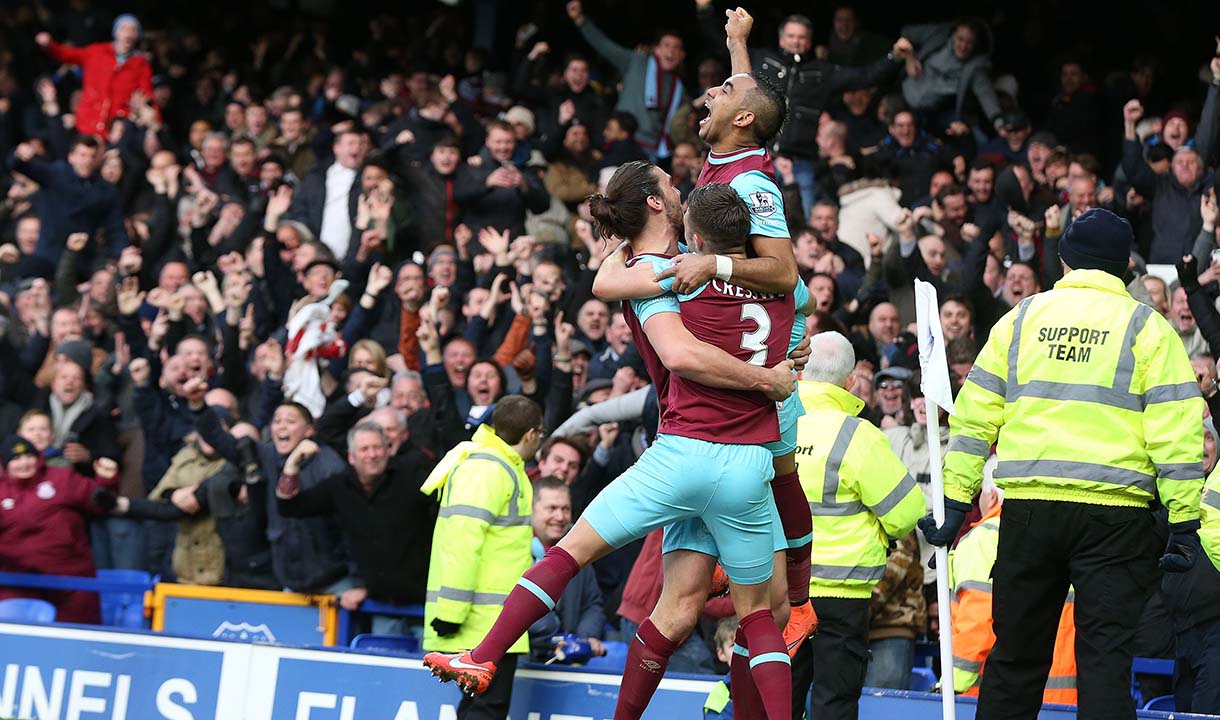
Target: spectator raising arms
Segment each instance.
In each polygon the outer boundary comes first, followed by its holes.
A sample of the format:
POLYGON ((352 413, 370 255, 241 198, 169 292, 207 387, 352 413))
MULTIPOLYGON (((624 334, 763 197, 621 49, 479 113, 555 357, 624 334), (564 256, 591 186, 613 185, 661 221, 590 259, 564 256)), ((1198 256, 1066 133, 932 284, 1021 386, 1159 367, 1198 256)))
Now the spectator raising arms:
MULTIPOLYGON (((649 259, 629 268, 610 227, 637 215, 691 249, 676 229, 701 185, 732 181, 751 223, 752 258, 681 252, 660 279, 682 293, 713 285, 758 294, 810 294, 808 336, 837 332, 850 343, 851 390, 837 396, 859 422, 884 431, 911 478, 922 481, 931 444, 949 439, 927 437, 914 334, 916 279, 936 287, 954 388, 978 386, 977 354, 998 326, 1066 281, 1061 256, 1090 212, 1106 210, 1130 225, 1132 241, 1114 256, 1125 291, 1170 321, 1213 413, 1220 411, 1214 360, 1220 352, 1220 218, 1215 191, 1220 129, 1220 44, 1188 7, 1168 9, 1182 30, 1150 52, 1121 24, 1080 23, 1069 3, 1048 8, 1038 26, 1061 29, 1052 42, 977 18, 873 13, 770 8, 751 44, 752 17, 715 0, 649 4, 643 17, 621 2, 511 4, 516 13, 453 13, 446 2, 374 13, 358 3, 322 10, 314 19, 253 4, 240 23, 205 23, 171 5, 148 23, 83 4, 10 13, 0 75, 0 438, 21 434, 0 449, 0 570, 89 575, 97 568, 143 569, 180 582, 336 594, 361 628, 417 634, 435 649, 471 648, 522 571, 531 577, 598 496, 658 441, 673 398, 649 376, 651 353, 632 338, 639 316, 625 298, 660 293, 649 259), (655 161, 645 193, 608 211, 603 200, 616 171, 655 161), (428 623, 359 613, 364 601, 428 605, 428 623), (644 287, 620 297, 593 280, 634 269, 644 287), (460 457, 439 496, 418 487, 460 457), (469 494, 474 480, 493 483, 504 495, 469 494)), ((516 649, 552 658, 556 645, 600 640, 599 611, 628 635, 662 604, 662 538, 626 544, 592 565, 516 649)), ((874 650, 869 682, 903 687, 911 638, 935 634, 917 597, 940 573, 897 527, 895 553, 870 567, 875 597, 852 596, 852 645, 874 650)), ((1164 591, 1182 654, 1207 665, 1210 614, 1192 599, 1216 584, 1203 561, 1164 591)), ((799 497, 782 503, 794 578, 803 572, 804 526, 847 517, 799 497)), ((1181 673, 1180 710, 1220 713, 1220 682, 1181 673)), ((705 622, 677 646, 674 667, 710 669, 715 658, 705 622)), ((62 619, 97 619, 90 598, 51 594, 62 619)), ((507 706, 499 687, 471 713, 499 716, 507 706)), ((640 705, 647 694, 633 678, 623 696, 640 705)), ((728 600, 712 604, 705 620, 729 615, 728 600)), ((797 491, 783 463, 778 488, 797 491)), ((1093 350, 1089 368, 1119 355, 1093 350)), ((743 616, 741 634, 764 626, 743 616)))

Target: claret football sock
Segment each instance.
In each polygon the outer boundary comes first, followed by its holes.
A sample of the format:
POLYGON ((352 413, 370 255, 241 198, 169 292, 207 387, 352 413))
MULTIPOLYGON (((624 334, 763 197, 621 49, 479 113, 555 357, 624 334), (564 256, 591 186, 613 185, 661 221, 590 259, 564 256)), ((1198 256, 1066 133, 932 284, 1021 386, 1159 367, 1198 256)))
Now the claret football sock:
POLYGON ((736 634, 733 653, 730 663, 730 686, 734 720, 764 720, 765 716, 760 695, 751 672, 748 642, 743 631, 739 625, 736 634))
POLYGON ((567 585, 581 568, 570 554, 557 545, 547 551, 543 558, 526 571, 506 599, 500 615, 487 635, 479 645, 471 651, 471 658, 476 662, 498 662, 513 644, 526 632, 533 623, 554 608, 567 585))
POLYGON ((768 720, 788 720, 791 716, 792 691, 791 664, 783 638, 775 624, 770 610, 764 608, 741 619, 740 628, 747 642, 750 654, 749 666, 768 720))
POLYGON ((679 645, 664 635, 655 627, 649 618, 640 625, 635 637, 631 639, 615 712, 614 720, 639 720, 663 677, 670 657, 679 645))
POLYGON ((786 552, 786 562, 789 600, 792 605, 801 605, 809 598, 812 519, 807 501, 796 471, 775 477, 771 484, 774 497, 789 547, 786 552))

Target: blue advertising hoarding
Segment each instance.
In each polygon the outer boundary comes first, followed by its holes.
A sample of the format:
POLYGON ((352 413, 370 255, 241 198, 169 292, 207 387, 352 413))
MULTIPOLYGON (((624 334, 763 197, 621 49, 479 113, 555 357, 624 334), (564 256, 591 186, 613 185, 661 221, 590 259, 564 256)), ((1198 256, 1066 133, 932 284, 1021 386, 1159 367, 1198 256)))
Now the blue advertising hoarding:
POLYGON ((86 642, 72 637, 35 637, 9 635, 0 640, 0 667, 3 671, 0 687, 0 717, 36 718, 165 718, 173 720, 216 717, 225 654, 222 649, 191 649, 171 645, 124 642, 86 642))
MULTIPOLYGON (((246 643, 188 639, 135 632, 102 631, 73 626, 32 626, 0 624, 0 717, 67 720, 455 720, 460 694, 453 685, 438 684, 416 659, 246 643)), ((599 720, 612 717, 620 680, 615 674, 532 668, 518 670, 510 716, 514 720, 599 720)), ((646 720, 700 720, 703 701, 713 684, 709 679, 665 678, 645 715, 646 720)), ((888 691, 867 691, 860 703, 860 719, 937 720, 941 714, 938 695, 888 691)), ((1069 709, 1044 708, 1039 717, 1043 720, 1064 720, 1075 716, 1069 709)), ((974 699, 960 699, 957 717, 966 720, 974 718, 974 699)), ((1167 713, 1140 712, 1142 718, 1169 718, 1167 713)), ((1177 713, 1174 718, 1201 717, 1177 713)))

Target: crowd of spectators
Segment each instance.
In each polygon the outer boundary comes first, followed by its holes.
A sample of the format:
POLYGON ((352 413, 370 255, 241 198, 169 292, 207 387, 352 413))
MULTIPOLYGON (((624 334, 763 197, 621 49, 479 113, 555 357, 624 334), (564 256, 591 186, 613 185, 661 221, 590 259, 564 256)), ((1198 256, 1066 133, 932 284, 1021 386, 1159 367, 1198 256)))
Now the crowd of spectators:
MULTIPOLYGON (((613 247, 596 239, 585 199, 623 162, 650 157, 667 169, 684 196, 693 187, 707 153, 696 133, 705 91, 727 75, 720 16, 710 0, 695 0, 683 30, 663 30, 646 46, 606 33, 579 0, 565 5, 568 38, 546 37, 532 22, 517 30, 512 48, 434 44, 417 54, 394 43, 408 17, 377 16, 363 48, 340 55, 323 27, 261 39, 241 54, 220 52, 183 27, 151 28, 74 1, 62 14, 35 8, 6 18, 31 57, 0 53, 0 148, 6 164, 0 213, 0 437, 19 433, 44 459, 34 476, 13 468, 28 452, 5 445, 6 495, 0 508, 0 571, 90 573, 69 555, 90 543, 96 566, 147 570, 178 582, 339 594, 350 609, 367 599, 399 604, 423 603, 436 500, 416 491, 439 458, 489 420, 501 396, 523 394, 543 407, 543 445, 525 464, 536 482, 534 530, 544 548, 648 445, 656 424, 656 399, 620 309, 592 296, 592 276, 613 247), (118 490, 119 499, 62 491, 55 538, 26 531, 9 511, 29 497, 45 500, 44 466, 118 490), (99 458, 118 463, 117 477, 94 470, 99 458), (275 491, 286 464, 299 485, 275 491)), ((1166 315, 1182 335, 1208 400, 1220 410, 1215 358, 1220 354, 1220 241, 1214 172, 1220 123, 1220 58, 1202 52, 1189 94, 1167 98, 1156 62, 1142 56, 1112 69, 1067 56, 1058 67, 1059 90, 1045 106, 1025 107, 1015 80, 991 64, 997 43, 1020 43, 973 18, 913 25, 888 38, 867 28, 868 18, 843 5, 825 30, 796 14, 779 23, 778 39, 755 32, 754 69, 778 77, 789 93, 789 121, 773 151, 801 276, 819 305, 809 332, 837 330, 854 339, 864 410, 922 482, 928 475, 926 410, 918 389, 912 280, 936 285, 954 380, 963 380, 992 324, 1018 301, 1058 281, 1057 239, 1085 209, 1107 207, 1133 223, 1130 291, 1166 315)), ((652 537, 601 560, 544 631, 600 637, 604 624, 639 623, 660 590, 659 541, 652 537)), ((929 552, 912 537, 898 545, 874 600, 875 640, 934 634, 929 552)), ((675 670, 711 671, 714 649, 698 637, 675 670)), ((1215 463, 1215 429, 1208 427, 1208 471, 1215 463)), ((710 609, 706 636, 730 610, 710 609)))

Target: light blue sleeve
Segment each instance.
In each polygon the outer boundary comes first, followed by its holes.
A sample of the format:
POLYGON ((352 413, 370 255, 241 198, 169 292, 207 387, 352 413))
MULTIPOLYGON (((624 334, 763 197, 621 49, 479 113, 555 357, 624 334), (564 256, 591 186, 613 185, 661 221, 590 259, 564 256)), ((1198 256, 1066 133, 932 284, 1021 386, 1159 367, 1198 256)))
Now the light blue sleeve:
POLYGON ((795 314, 789 345, 790 354, 805 337, 807 317, 799 310, 808 303, 810 296, 806 285, 798 279, 797 284, 792 296, 794 302, 795 314))
POLYGON ((808 303, 810 298, 810 294, 807 287, 804 282, 798 280, 796 287, 793 294, 794 303, 794 307, 798 314, 800 314, 800 309, 808 303))
MULTIPOLYGON (((666 312, 680 313, 678 300, 672 293, 673 278, 669 278, 658 283, 665 293, 651 298, 631 300, 631 305, 642 327, 651 316, 666 312)), ((648 262, 656 274, 674 265, 669 259, 650 256, 641 256, 640 262, 648 262)))
POLYGON ((750 212, 751 235, 789 239, 790 235, 785 216, 782 194, 772 179, 762 172, 755 170, 735 176, 730 184, 746 204, 750 212))

